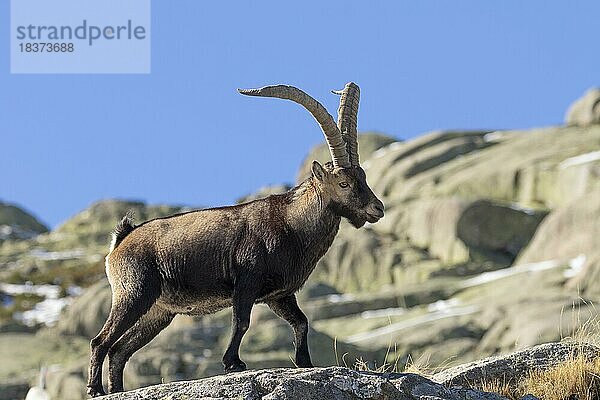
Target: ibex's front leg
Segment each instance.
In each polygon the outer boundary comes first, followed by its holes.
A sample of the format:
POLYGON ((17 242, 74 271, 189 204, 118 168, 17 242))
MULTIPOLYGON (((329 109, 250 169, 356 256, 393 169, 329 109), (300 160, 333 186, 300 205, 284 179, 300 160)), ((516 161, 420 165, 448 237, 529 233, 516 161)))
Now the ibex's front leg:
POLYGON ((308 329, 308 320, 306 316, 298 306, 295 295, 291 295, 286 297, 271 301, 267 303, 274 313, 289 323, 292 327, 294 331, 296 352, 295 355, 296 365, 299 367, 313 367, 313 366, 309 352, 307 339, 308 329))
POLYGON ((254 303, 258 294, 258 289, 261 279, 258 275, 249 279, 239 279, 234 289, 233 296, 233 300, 232 333, 229 345, 223 357, 223 362, 225 373, 244 371, 247 365, 239 359, 239 350, 240 344, 244 335, 249 328, 251 311, 254 303))

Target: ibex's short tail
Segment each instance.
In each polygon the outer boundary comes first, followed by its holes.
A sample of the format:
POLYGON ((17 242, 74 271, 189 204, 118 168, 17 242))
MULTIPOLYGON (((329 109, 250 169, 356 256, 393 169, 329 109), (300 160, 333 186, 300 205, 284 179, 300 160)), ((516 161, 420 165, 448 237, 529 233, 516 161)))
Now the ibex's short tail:
POLYGON ((136 226, 133 221, 134 214, 133 210, 127 211, 127 213, 115 227, 112 233, 112 239, 110 247, 110 251, 111 253, 125 237, 134 230, 136 226))

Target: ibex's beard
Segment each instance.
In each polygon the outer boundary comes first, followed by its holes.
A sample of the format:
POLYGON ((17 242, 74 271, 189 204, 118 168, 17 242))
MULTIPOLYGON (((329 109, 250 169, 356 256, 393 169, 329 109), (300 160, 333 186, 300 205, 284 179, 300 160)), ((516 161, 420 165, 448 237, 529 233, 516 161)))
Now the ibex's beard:
POLYGON ((354 227, 358 229, 365 225, 366 222, 377 222, 378 218, 370 215, 369 213, 362 209, 354 209, 347 206, 343 204, 338 203, 333 205, 334 212, 339 216, 343 217, 349 221, 354 227))
POLYGON ((348 219, 353 226, 358 229, 359 228, 361 228, 367 222, 366 219, 359 217, 354 217, 348 219))
POLYGON ((348 219, 355 228, 360 228, 367 222, 371 223, 375 223, 379 221, 380 218, 372 215, 367 212, 366 211, 364 216, 362 216, 356 215, 348 219))

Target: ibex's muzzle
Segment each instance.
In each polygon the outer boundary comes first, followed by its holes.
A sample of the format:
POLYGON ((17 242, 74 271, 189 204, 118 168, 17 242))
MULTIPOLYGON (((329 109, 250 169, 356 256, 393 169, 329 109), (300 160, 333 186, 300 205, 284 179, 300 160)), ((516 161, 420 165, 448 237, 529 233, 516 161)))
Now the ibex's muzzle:
POLYGON ((384 216, 384 204, 378 199, 377 199, 369 205, 366 211, 367 215, 371 218, 369 218, 369 222, 372 223, 376 222, 384 216))

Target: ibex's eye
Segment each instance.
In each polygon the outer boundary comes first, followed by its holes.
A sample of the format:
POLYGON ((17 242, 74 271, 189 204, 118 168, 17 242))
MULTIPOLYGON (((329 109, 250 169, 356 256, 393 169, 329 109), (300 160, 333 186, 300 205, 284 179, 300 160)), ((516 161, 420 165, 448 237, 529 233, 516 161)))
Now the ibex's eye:
POLYGON ((340 182, 339 185, 341 188, 345 188, 349 187, 349 184, 346 182, 340 182))

